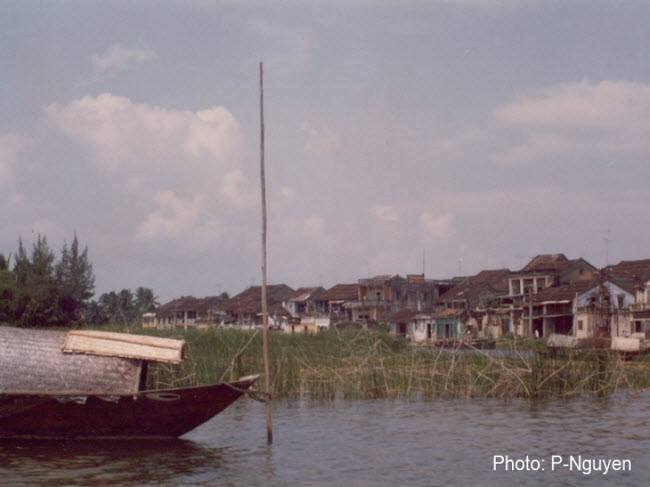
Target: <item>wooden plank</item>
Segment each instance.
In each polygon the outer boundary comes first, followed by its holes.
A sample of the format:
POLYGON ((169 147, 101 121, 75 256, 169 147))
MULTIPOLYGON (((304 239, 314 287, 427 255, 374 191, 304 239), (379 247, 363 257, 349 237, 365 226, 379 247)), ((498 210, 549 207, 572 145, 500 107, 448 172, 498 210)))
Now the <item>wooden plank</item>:
POLYGON ((183 359, 183 348, 186 341, 172 339, 121 333, 84 330, 74 330, 68 332, 63 348, 63 353, 79 353, 95 355, 109 356, 175 363, 180 363, 183 359))

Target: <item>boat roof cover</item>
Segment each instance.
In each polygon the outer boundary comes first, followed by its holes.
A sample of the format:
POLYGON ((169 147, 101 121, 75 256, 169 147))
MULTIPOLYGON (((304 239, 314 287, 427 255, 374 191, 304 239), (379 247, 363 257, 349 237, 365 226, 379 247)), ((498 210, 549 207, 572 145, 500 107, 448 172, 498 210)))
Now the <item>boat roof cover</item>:
POLYGON ((80 353, 147 360, 173 363, 177 364, 183 361, 183 352, 185 341, 181 340, 142 335, 88 330, 73 330, 68 332, 63 349, 64 353, 80 353))
POLYGON ((24 329, 0 326, 0 394, 88 395, 122 395, 135 394, 138 390, 142 361, 137 359, 61 352, 68 333, 59 331, 24 329))

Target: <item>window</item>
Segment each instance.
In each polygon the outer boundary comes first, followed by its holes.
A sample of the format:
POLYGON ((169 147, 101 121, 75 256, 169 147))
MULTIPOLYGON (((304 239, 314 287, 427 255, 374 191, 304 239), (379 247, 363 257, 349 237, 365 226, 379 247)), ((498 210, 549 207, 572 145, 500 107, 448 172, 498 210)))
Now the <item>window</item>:
POLYGON ((577 322, 578 330, 582 331, 584 328, 583 320, 578 320, 577 322))

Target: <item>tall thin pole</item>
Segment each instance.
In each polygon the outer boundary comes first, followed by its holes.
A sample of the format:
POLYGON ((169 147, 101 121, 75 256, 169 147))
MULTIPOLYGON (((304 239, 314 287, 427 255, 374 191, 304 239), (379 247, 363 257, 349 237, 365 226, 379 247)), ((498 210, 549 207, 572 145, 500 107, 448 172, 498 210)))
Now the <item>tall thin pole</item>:
POLYGON ((262 224, 262 304, 263 326, 263 345, 265 380, 266 414, 267 422, 267 444, 272 444, 273 439, 271 422, 270 391, 270 379, 268 345, 268 320, 267 297, 266 241, 267 227, 266 202, 265 176, 264 153, 264 114, 263 91, 263 63, 259 62, 260 86, 260 164, 261 186, 262 224))

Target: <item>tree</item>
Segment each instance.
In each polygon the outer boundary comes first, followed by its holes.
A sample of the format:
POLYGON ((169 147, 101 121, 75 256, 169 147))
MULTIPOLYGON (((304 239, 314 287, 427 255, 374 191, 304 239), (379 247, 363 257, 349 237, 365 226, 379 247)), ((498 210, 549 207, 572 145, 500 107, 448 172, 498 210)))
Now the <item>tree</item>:
POLYGON ((94 293, 94 284, 95 280, 91 265, 88 259, 88 250, 87 246, 80 254, 78 240, 75 233, 70 249, 65 243, 62 252, 61 259, 56 266, 55 276, 59 295, 58 303, 61 314, 60 318, 66 323, 74 322, 80 318, 80 312, 94 293))
POLYGON ((157 301, 157 298, 151 288, 146 288, 139 286, 141 287, 136 288, 135 295, 135 305, 137 312, 139 318, 145 313, 154 311, 159 304, 157 301))
POLYGON ((58 319, 58 296, 54 271, 54 255, 48 246, 46 237, 39 234, 37 240, 32 249, 31 258, 28 257, 21 238, 19 241, 19 250, 15 259, 14 274, 16 281, 16 316, 21 324, 29 326, 38 325, 45 326, 55 324, 58 319))
POLYGON ((9 269, 9 263, 2 253, 0 255, 0 322, 5 321, 12 321, 15 317, 15 306, 14 302, 16 294, 17 288, 16 280, 13 274, 9 269))

